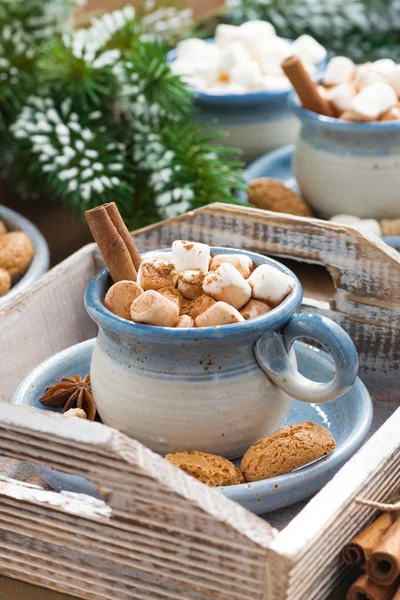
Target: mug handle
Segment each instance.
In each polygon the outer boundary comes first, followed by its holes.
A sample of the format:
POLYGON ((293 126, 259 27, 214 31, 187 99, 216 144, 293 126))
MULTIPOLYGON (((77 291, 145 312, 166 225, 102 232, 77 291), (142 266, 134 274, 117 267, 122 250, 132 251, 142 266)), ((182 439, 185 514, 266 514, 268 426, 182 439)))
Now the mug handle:
POLYGON ((335 399, 347 391, 355 381, 358 371, 358 358, 356 349, 350 337, 338 324, 326 317, 311 313, 296 313, 280 332, 269 332, 260 337, 255 345, 255 356, 260 366, 276 385, 289 395, 304 402, 313 403, 324 403, 335 399), (289 355, 290 350, 295 340, 301 337, 310 338, 321 344, 333 358, 336 368, 332 379, 328 382, 323 383, 313 381, 300 374, 291 361, 289 355))

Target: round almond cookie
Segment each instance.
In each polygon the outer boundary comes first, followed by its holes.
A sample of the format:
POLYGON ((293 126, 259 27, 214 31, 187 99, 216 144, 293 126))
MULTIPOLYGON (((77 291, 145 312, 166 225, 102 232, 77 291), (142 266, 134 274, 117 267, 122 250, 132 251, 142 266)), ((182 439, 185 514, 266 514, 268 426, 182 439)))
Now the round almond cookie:
POLYGON ((9 290, 11 286, 11 279, 10 275, 8 271, 2 268, 0 268, 0 297, 6 294, 9 290))
POLYGON ((189 452, 179 452, 168 454, 165 458, 171 463, 180 468, 193 477, 210 487, 227 486, 244 483, 244 479, 242 474, 238 468, 231 462, 223 457, 207 453, 195 451, 189 452))
POLYGON ((29 266, 34 256, 34 247, 30 238, 23 231, 14 231, 0 236, 0 268, 6 269, 9 273, 13 281, 20 276, 23 275, 29 266))
POLYGON ((247 482, 259 481, 288 473, 306 464, 329 454, 334 450, 336 443, 328 430, 321 426, 312 422, 304 422, 283 427, 258 441, 246 451, 241 463, 241 470, 247 482))

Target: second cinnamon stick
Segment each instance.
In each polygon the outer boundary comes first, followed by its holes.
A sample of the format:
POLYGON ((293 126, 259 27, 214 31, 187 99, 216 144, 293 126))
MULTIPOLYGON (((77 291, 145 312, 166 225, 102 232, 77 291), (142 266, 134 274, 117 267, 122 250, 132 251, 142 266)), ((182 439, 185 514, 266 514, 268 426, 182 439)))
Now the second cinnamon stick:
POLYGON ((380 543, 376 547, 372 553, 370 559, 367 561, 366 570, 370 580, 380 585, 388 586, 394 583, 396 579, 400 576, 400 516, 397 519, 387 532, 380 543))
POLYGON ((138 249, 127 228, 115 203, 114 202, 103 205, 105 208, 113 223, 124 242, 131 256, 132 261, 136 270, 138 270, 142 260, 141 256, 138 249))
POLYGON ((92 234, 101 252, 105 262, 109 270, 114 283, 123 280, 127 280, 136 281, 137 273, 132 261, 131 256, 122 238, 118 232, 104 206, 100 206, 85 212, 87 221, 92 234))
POLYGON ((362 532, 351 540, 343 549, 341 555, 342 560, 348 564, 361 564, 366 562, 370 557, 373 551, 383 538, 395 520, 395 516, 394 513, 384 513, 362 532))
POLYGON ((397 584, 389 586, 380 586, 373 583, 369 580, 367 575, 363 574, 357 579, 349 589, 345 600, 391 600, 397 588, 397 584))
POLYGON ((296 56, 290 56, 281 63, 282 68, 298 95, 304 108, 319 114, 331 117, 334 117, 334 113, 328 99, 324 98, 319 92, 317 85, 313 80, 305 68, 301 60, 296 56))

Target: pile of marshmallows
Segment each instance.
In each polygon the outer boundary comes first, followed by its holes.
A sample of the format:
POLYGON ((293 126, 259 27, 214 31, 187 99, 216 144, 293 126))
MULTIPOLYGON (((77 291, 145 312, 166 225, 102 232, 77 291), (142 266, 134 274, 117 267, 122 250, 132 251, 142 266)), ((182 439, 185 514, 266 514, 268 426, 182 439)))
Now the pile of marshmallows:
POLYGON ((317 65, 325 59, 327 54, 325 48, 309 35, 303 35, 292 43, 277 36, 273 25, 263 21, 256 20, 246 22, 239 27, 223 24, 217 26, 214 45, 195 38, 184 40, 177 45, 177 59, 171 63, 171 70, 193 88, 212 94, 239 94, 263 90, 272 91, 288 90, 291 86, 281 68, 282 61, 289 56, 295 54, 299 56, 310 73, 315 73, 317 65))
POLYGON ((145 258, 140 264, 137 281, 121 281, 113 285, 107 292, 104 303, 109 310, 123 318, 139 323, 157 326, 185 328, 227 325, 237 323, 263 315, 281 303, 292 290, 294 285, 294 279, 272 266, 263 264, 255 268, 250 256, 239 254, 222 254, 211 257, 209 245, 179 240, 173 243, 172 252, 158 253, 155 257, 145 258))
POLYGON ((331 59, 323 76, 323 85, 319 87, 320 93, 329 100, 337 117, 344 120, 365 122, 376 121, 400 120, 399 100, 400 96, 400 66, 390 59, 381 59, 371 63, 367 63, 357 66, 349 59, 345 57, 339 56, 331 59))

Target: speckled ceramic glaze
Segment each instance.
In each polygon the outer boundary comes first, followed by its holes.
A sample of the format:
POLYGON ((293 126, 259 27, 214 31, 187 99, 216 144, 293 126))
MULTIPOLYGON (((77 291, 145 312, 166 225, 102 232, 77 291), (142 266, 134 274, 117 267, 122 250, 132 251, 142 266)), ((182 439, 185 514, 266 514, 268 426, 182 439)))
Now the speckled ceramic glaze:
POLYGON ((301 194, 306 198, 318 216, 326 218, 342 213, 352 214, 364 218, 397 218, 400 213, 399 189, 400 185, 400 122, 353 123, 325 117, 304 109, 300 106, 296 95, 292 92, 289 97, 289 105, 301 121, 301 129, 294 156, 294 170, 301 194))
MULTIPOLYGON (((338 325, 326 318, 307 313, 296 314, 302 300, 302 289, 295 275, 284 266, 269 258, 254 253, 240 252, 249 255, 256 264, 268 263, 293 277, 294 290, 276 309, 256 319, 228 326, 185 329, 162 328, 128 322, 109 312, 102 303, 110 282, 107 270, 102 271, 88 286, 85 300, 87 311, 100 328, 91 366, 92 388, 100 416, 105 423, 130 435, 159 453, 196 449, 233 458, 241 455, 254 441, 279 427, 285 419, 290 409, 292 397, 308 402, 324 402, 332 400, 347 390, 355 380, 358 365, 356 351, 349 337, 338 325), (336 370, 330 382, 316 384, 300 375, 288 355, 294 340, 303 336, 315 339, 330 351, 336 363, 336 370)), ((232 249, 212 248, 213 254, 238 252, 232 249)))
MULTIPOLYGON (((317 492, 336 472, 353 453, 359 448, 369 429, 372 417, 372 404, 369 394, 361 381, 357 379, 352 387, 334 402, 321 405, 294 401, 285 424, 292 424, 304 421, 312 421, 321 425, 331 432, 337 444, 335 451, 324 459, 295 472, 270 479, 248 484, 219 488, 220 492, 255 513, 262 513, 278 509, 303 499, 317 492)), ((13 403, 19 405, 28 405, 43 410, 61 410, 45 408, 39 400, 47 387, 66 377, 78 374, 84 377, 90 369, 95 340, 88 340, 67 349, 53 356, 30 372, 20 385, 13 398, 13 403)), ((302 375, 315 381, 329 381, 332 375, 332 359, 324 352, 296 340, 294 347, 299 371, 302 375)), ((33 466, 44 480, 55 489, 88 494, 99 498, 98 493, 86 479, 54 470, 47 466, 37 464, 33 466)), ((240 458, 235 463, 240 466, 240 458)))
MULTIPOLYGON (((226 136, 221 143, 243 150, 242 158, 246 161, 253 160, 263 153, 287 144, 294 143, 297 138, 300 127, 299 121, 292 114, 287 103, 289 92, 291 88, 289 84, 287 90, 279 91, 260 91, 243 94, 215 94, 195 91, 195 99, 198 110, 197 119, 204 123, 212 130, 225 132, 226 136)), ((169 61, 175 60, 176 50, 169 52, 169 61)), ((325 65, 325 61, 321 65, 319 76, 325 65)), ((215 43, 213 39, 207 41, 211 44, 215 43)))
POLYGON ((49 266, 49 251, 48 246, 43 236, 35 225, 18 213, 4 206, 0 205, 0 220, 4 221, 8 231, 23 231, 30 237, 33 243, 35 252, 32 262, 25 274, 14 284, 9 292, 0 298, 0 310, 5 308, 11 304, 16 295, 27 290, 34 281, 48 270, 49 266))

